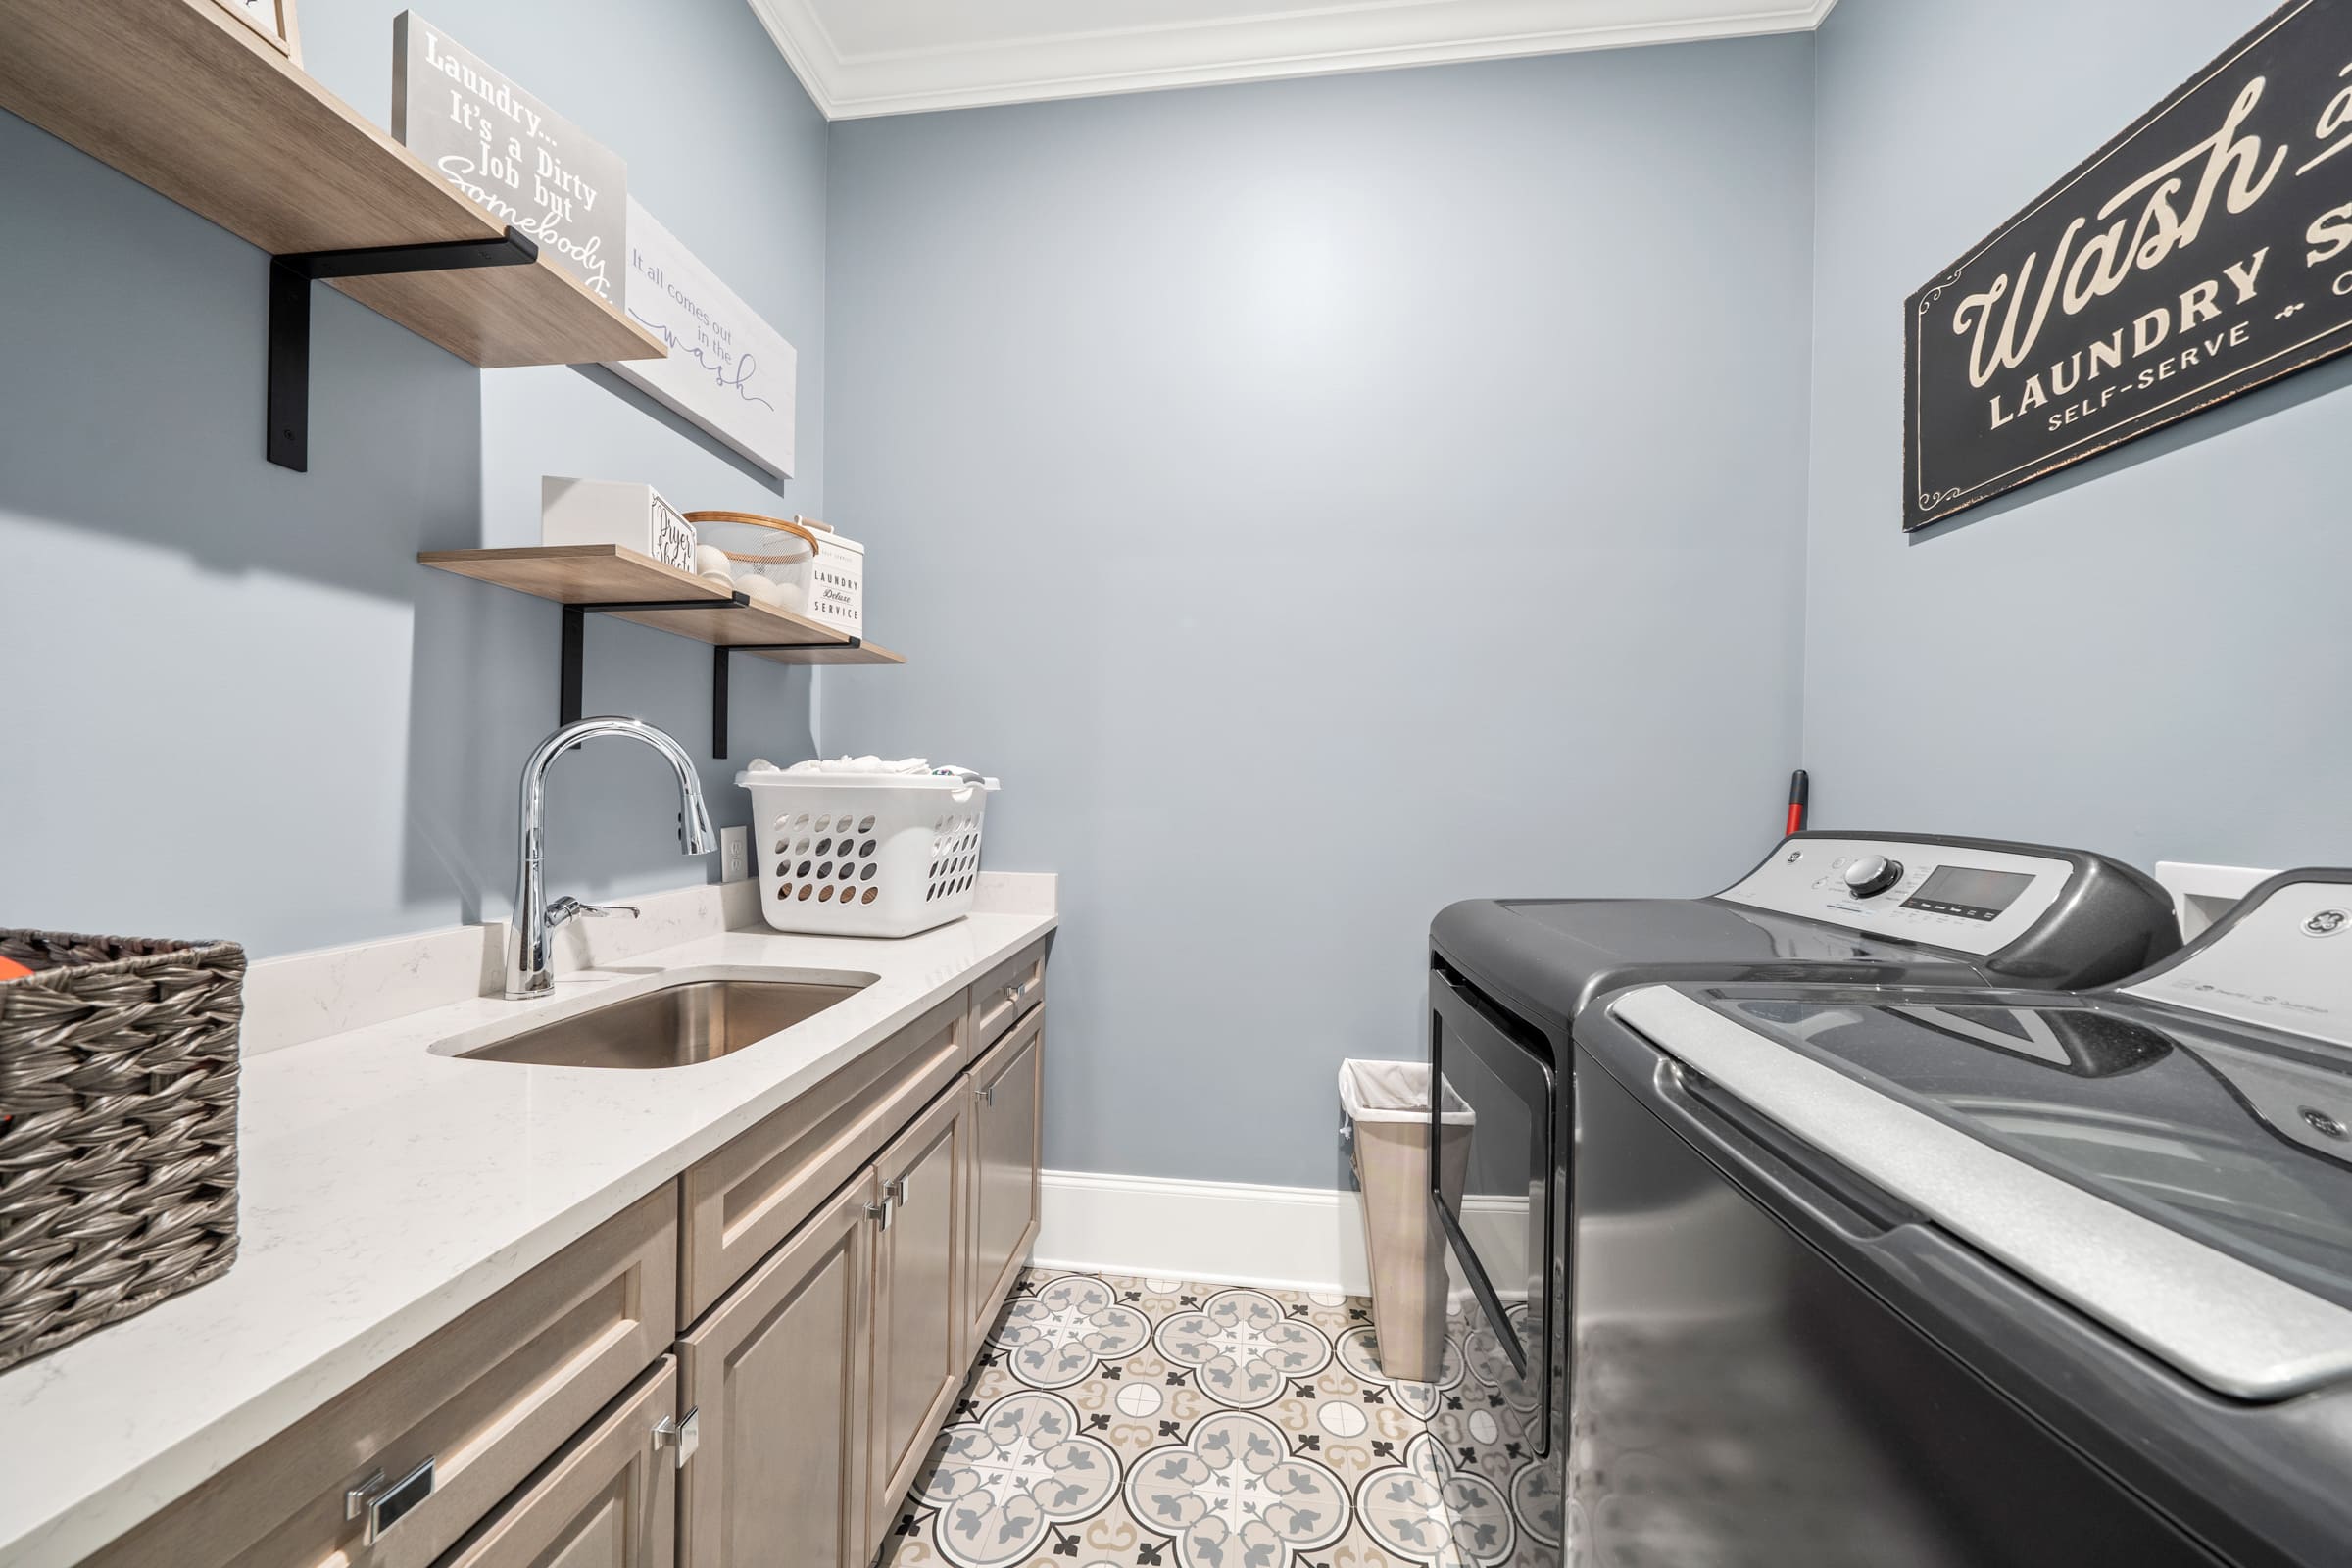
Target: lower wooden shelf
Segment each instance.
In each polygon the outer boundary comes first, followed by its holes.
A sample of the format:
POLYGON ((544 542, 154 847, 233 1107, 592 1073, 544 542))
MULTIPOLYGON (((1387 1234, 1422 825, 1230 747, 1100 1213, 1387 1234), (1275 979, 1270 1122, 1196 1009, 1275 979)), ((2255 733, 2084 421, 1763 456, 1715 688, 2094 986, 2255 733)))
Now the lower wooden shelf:
POLYGON ((419 564, 563 604, 604 613, 712 646, 735 648, 780 663, 838 664, 905 664, 905 656, 810 618, 750 602, 745 596, 718 589, 702 578, 616 545, 582 545, 421 553, 419 564))
POLYGON ((420 553, 420 564, 528 594, 564 606, 559 723, 569 723, 581 716, 585 615, 592 612, 612 615, 712 647, 712 756, 722 760, 728 754, 729 662, 738 653, 784 664, 900 665, 905 656, 808 617, 751 602, 745 595, 717 588, 702 578, 616 545, 584 545, 420 553))

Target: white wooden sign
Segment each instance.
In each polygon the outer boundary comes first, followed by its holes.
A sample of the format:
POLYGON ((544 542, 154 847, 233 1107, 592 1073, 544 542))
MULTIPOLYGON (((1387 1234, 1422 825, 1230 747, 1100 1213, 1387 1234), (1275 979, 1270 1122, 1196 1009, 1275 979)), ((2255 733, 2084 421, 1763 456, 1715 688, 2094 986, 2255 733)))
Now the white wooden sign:
POLYGON ((498 219, 527 235, 601 297, 617 304, 621 293, 617 260, 624 232, 626 197, 625 166, 620 159, 415 13, 405 12, 395 19, 394 137, 498 219))
POLYGON ((767 470, 788 477, 794 472, 797 351, 632 198, 627 203, 625 308, 628 315, 666 345, 666 359, 610 363, 609 368, 767 470))

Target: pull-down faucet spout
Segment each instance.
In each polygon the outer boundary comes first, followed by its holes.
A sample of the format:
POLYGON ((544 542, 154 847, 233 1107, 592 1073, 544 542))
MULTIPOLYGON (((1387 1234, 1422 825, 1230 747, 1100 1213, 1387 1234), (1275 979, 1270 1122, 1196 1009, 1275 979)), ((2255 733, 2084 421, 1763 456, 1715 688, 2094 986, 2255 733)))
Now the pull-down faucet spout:
POLYGON ((518 867, 507 959, 505 995, 515 1001, 543 995, 551 990, 550 940, 554 928, 581 914, 610 912, 565 899, 552 912, 546 902, 542 863, 546 773, 560 755, 584 741, 608 735, 636 739, 660 753, 673 766, 680 789, 679 834, 682 853, 692 856, 707 855, 714 848, 714 836, 693 761, 676 739, 630 716, 588 717, 558 729, 539 744, 525 763, 521 777, 518 867))

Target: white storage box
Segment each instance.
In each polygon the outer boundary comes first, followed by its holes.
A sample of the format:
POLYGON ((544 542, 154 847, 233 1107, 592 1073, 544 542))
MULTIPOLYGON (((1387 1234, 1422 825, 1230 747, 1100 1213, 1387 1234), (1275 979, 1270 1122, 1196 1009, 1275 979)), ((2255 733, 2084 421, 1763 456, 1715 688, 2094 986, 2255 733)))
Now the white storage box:
POLYGON ((596 544, 619 545, 690 573, 695 570, 696 529, 650 485, 641 483, 546 476, 542 480, 542 543, 547 546, 596 544))
POLYGON ((828 525, 802 516, 795 520, 815 532, 818 548, 812 570, 808 615, 860 639, 864 634, 862 614, 864 564, 864 547, 832 531, 828 525))
POLYGON ((998 787, 995 779, 938 774, 856 774, 746 770, 736 780, 752 795, 756 858, 764 919, 780 931, 899 938, 931 928, 968 913, 979 869, 983 819, 988 795, 998 787))

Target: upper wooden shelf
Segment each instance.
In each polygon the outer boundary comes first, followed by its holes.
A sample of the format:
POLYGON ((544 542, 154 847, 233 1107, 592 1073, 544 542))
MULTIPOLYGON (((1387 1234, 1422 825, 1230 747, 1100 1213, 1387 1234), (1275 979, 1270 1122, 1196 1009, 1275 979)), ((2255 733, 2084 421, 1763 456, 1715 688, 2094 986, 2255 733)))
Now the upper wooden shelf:
MULTIPOLYGON (((500 238, 506 226, 208 0, 0 0, 0 105, 273 255, 500 238)), ((331 285, 469 363, 486 368, 661 358, 663 345, 544 254, 533 265, 337 279, 331 285)))
POLYGON ((744 602, 696 576, 616 545, 582 545, 507 549, 423 552, 417 558, 422 564, 567 605, 602 607, 661 602, 664 608, 603 611, 620 618, 717 647, 736 649, 784 664, 904 664, 904 655, 852 637, 827 624, 784 611, 744 602))

